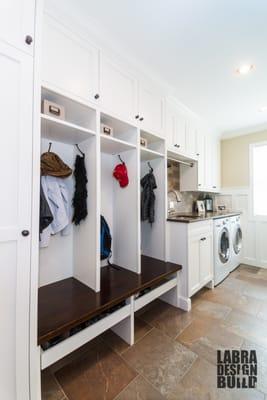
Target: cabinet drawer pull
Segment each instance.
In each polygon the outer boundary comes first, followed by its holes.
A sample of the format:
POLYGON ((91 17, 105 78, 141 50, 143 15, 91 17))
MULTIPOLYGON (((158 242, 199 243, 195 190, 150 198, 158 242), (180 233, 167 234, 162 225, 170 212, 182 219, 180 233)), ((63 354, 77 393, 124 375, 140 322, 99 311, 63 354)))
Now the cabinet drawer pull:
POLYGON ((145 119, 142 117, 138 119, 141 121, 143 121, 145 119))
POLYGON ((204 237, 199 240, 204 241, 206 240, 206 237, 204 237))
POLYGON ((196 152, 196 156, 199 156, 201 154, 197 153, 196 152))
POLYGON ((218 186, 213 186, 213 189, 216 189, 217 187, 218 186))
POLYGON ((139 119, 139 115, 137 115, 136 114, 135 119, 139 119))
POLYGON ((178 148, 180 148, 180 145, 176 144, 174 146, 178 148))
POLYGON ((99 94, 95 94, 94 98, 97 99, 99 99, 100 95, 99 94))

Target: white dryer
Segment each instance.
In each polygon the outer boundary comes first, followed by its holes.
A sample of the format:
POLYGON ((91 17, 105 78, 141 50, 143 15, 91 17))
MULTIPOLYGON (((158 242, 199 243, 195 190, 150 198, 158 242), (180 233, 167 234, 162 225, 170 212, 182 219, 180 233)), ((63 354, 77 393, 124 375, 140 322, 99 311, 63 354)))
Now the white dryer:
POLYGON ((216 286, 228 276, 230 272, 231 262, 231 239, 230 222, 229 218, 218 218, 214 220, 214 282, 216 286))
POLYGON ((230 218, 231 232, 231 254, 230 271, 232 271, 237 268, 240 264, 241 263, 242 251, 242 238, 241 219, 239 215, 230 218))

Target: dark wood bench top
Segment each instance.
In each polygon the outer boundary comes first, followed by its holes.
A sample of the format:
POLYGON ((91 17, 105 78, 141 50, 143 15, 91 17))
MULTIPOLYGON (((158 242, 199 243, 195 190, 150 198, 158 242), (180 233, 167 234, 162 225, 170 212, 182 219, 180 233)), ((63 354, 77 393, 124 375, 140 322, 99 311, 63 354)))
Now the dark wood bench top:
POLYGON ((100 313, 117 304, 134 294, 142 290, 158 283, 165 278, 181 269, 180 265, 162 261, 146 256, 142 256, 142 274, 137 274, 117 266, 109 266, 101 268, 101 291, 97 293, 74 278, 69 278, 44 286, 39 289, 38 304, 38 343, 41 344, 59 335, 66 333, 72 328, 86 321, 100 313))

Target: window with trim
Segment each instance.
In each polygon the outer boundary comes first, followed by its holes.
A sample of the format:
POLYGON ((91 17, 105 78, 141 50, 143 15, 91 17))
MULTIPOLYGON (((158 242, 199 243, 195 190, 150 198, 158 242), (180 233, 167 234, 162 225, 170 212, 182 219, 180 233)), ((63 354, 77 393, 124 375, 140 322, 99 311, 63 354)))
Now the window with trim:
POLYGON ((267 142, 261 142, 254 144, 250 145, 250 182, 251 196, 252 216, 258 218, 262 217, 267 218, 267 142))

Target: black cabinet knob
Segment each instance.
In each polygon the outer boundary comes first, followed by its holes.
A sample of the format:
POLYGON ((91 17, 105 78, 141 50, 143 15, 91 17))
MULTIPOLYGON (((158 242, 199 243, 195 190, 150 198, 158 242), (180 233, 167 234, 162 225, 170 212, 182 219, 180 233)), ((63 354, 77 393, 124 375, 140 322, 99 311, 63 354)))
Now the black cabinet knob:
POLYGON ((28 230, 24 230, 21 232, 22 236, 26 237, 29 236, 30 232, 28 230))
POLYGON ((204 237, 199 240, 204 241, 206 240, 206 237, 204 237))
POLYGON ((216 189, 217 187, 218 186, 213 186, 213 189, 216 189))
POLYGON ((202 184, 198 184, 199 188, 201 185, 202 184))
POLYGON ((27 35, 25 39, 25 41, 27 45, 32 45, 30 44, 34 41, 33 40, 32 36, 28 35, 27 35))
POLYGON ((197 153, 195 154, 198 156, 201 154, 197 153))
POLYGON ((176 144, 174 146, 178 148, 180 148, 180 145, 176 144))
POLYGON ((138 119, 141 121, 143 121, 145 119, 142 117, 138 119))
POLYGON ((136 114, 135 119, 139 119, 139 115, 137 115, 136 114))
POLYGON ((94 98, 97 99, 99 99, 100 95, 99 94, 95 94, 94 98))

